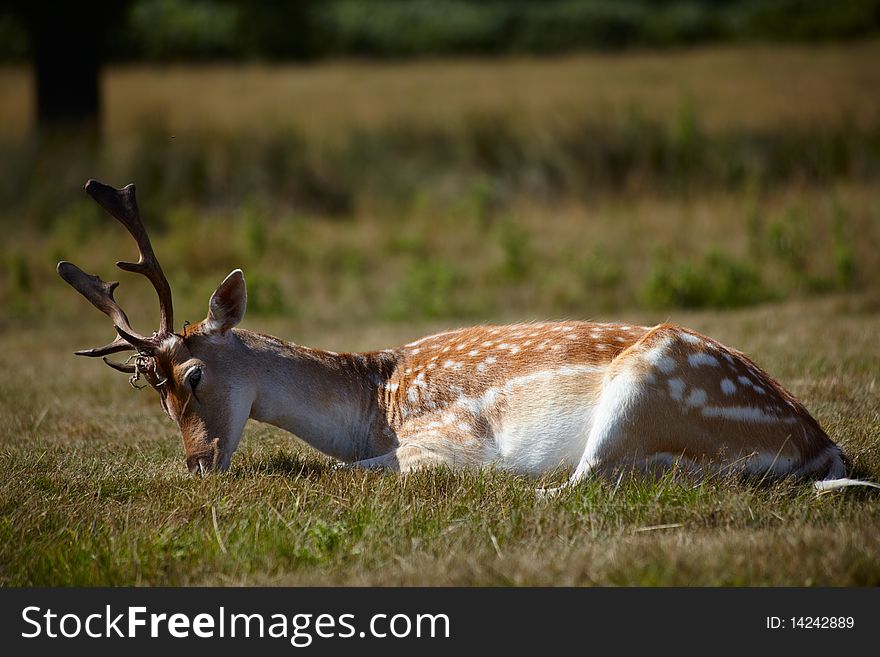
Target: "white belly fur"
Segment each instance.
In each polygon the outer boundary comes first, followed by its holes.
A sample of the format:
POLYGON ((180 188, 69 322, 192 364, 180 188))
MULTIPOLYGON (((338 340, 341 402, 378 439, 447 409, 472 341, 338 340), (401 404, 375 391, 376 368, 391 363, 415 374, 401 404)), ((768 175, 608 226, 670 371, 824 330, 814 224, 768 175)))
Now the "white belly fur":
POLYGON ((595 404, 583 386, 575 385, 562 392, 557 384, 552 386, 549 382, 531 381, 528 386, 512 386, 505 397, 507 411, 493 427, 495 453, 492 462, 502 468, 526 475, 538 476, 562 467, 571 468, 577 466, 584 452, 592 424, 595 404))

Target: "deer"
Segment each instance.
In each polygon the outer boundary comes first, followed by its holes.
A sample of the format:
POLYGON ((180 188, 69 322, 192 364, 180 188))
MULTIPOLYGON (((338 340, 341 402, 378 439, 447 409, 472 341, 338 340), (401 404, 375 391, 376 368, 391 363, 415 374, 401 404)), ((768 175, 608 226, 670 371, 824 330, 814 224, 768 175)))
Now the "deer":
POLYGON ((798 400, 743 353, 687 328, 667 323, 655 326, 569 321, 476 326, 437 333, 395 348, 359 353, 342 353, 312 348, 239 327, 247 307, 246 281, 240 268, 231 272, 211 294, 206 318, 175 333, 171 290, 140 217, 134 184, 118 189, 89 179, 84 190, 129 231, 139 250, 138 262, 116 262, 120 269, 147 277, 159 299, 159 328, 147 337, 135 331, 113 295, 118 282, 106 282, 63 260, 56 268, 62 279, 111 319, 117 335, 108 345, 77 351, 78 356, 101 357, 108 366, 128 374, 133 387, 142 377, 159 395, 162 409, 180 427, 187 470, 198 475, 227 470, 249 418, 280 427, 346 466, 408 473, 431 465, 458 468, 496 467, 533 478, 566 469, 568 486, 590 477, 628 471, 641 475, 677 468, 703 476, 735 472, 745 476, 810 478, 821 491, 863 482, 846 478, 848 459, 798 400), (135 352, 123 363, 106 357, 118 352, 135 352))

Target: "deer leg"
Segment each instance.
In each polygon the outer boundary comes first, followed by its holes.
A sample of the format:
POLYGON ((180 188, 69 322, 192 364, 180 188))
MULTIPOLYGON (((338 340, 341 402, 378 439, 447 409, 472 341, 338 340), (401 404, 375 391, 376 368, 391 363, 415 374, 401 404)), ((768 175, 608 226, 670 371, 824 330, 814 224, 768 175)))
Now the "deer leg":
POLYGON ((455 467, 479 465, 482 461, 479 456, 480 442, 466 423, 451 424, 443 422, 440 427, 413 431, 399 436, 400 444, 397 448, 386 454, 352 463, 352 467, 372 468, 405 473, 428 467, 442 466, 455 467))
POLYGON ((618 467, 626 465, 633 465, 632 458, 644 453, 639 444, 640 437, 635 422, 647 392, 638 373, 631 368, 626 367, 608 372, 594 415, 585 450, 575 470, 566 484, 570 485, 575 484, 593 473, 606 474, 618 467))

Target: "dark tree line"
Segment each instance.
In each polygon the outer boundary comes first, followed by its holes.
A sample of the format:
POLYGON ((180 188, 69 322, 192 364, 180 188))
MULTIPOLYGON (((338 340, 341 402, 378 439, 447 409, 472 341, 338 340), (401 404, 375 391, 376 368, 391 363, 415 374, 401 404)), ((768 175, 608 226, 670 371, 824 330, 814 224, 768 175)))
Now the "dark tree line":
POLYGON ((880 0, 283 0, 256 2, 241 0, 99 0, 84 3, 71 0, 8 0, 0 9, 0 57, 26 57, 32 60, 36 76, 38 122, 40 126, 75 125, 94 131, 100 111, 100 70, 104 61, 167 61, 267 59, 272 60, 301 60, 339 56, 397 57, 470 54, 546 53, 585 49, 620 49, 630 47, 677 47, 719 40, 822 40, 858 37, 880 31, 880 0))

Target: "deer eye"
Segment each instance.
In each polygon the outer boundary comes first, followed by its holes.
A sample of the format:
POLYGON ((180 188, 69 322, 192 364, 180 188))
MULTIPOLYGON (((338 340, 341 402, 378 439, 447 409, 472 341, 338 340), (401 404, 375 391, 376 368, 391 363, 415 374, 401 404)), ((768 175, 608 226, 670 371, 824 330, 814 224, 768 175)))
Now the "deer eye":
POLYGON ((187 373, 186 380, 194 392, 198 385, 201 380, 202 376, 201 368, 198 367, 194 367, 187 373))

